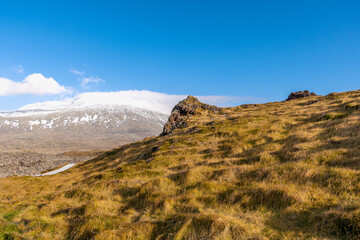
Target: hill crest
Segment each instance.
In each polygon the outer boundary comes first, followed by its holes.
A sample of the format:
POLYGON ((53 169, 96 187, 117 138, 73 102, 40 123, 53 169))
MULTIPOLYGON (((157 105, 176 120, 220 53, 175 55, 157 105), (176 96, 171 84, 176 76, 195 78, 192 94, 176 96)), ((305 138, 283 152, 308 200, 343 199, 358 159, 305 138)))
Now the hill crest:
POLYGON ((219 112, 203 111, 186 119, 186 126, 172 130, 171 134, 149 138, 114 149, 57 175, 34 178, 12 178, 0 179, 0 233, 13 237, 75 239, 255 239, 359 239, 360 179, 359 150, 360 134, 360 90, 272 103, 223 108, 219 112))

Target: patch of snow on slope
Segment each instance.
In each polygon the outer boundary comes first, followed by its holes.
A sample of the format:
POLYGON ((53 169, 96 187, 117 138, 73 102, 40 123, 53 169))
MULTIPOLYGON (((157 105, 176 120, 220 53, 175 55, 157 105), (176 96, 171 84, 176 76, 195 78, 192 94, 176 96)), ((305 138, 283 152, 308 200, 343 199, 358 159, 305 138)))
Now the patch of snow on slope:
POLYGON ((11 128, 19 128, 19 124, 18 120, 12 121, 6 120, 2 120, 4 121, 0 121, 0 127, 3 126, 9 126, 11 128))
POLYGON ((74 164, 68 164, 56 170, 52 171, 42 174, 34 175, 34 177, 38 177, 42 176, 53 175, 67 170, 76 165, 74 164))

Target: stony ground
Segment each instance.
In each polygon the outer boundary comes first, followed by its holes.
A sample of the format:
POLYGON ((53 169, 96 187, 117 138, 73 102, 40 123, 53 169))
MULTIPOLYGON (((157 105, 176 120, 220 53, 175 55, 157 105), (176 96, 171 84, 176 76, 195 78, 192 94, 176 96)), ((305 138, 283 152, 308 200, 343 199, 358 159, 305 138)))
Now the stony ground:
POLYGON ((0 177, 17 176, 29 176, 39 174, 44 171, 48 170, 67 164, 72 163, 76 163, 84 161, 93 157, 91 156, 69 156, 65 154, 50 154, 33 152, 27 151, 22 152, 0 152, 0 177))

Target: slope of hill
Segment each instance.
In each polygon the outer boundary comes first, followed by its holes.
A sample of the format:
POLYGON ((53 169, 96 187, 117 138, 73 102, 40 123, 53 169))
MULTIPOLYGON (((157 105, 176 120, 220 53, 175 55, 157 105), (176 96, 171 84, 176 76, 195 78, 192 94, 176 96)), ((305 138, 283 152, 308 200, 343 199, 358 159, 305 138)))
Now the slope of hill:
POLYGON ((175 108, 163 136, 148 138, 142 141, 122 146, 76 166, 60 174, 36 178, 32 177, 13 177, 0 180, 0 235, 7 239, 177 239, 360 239, 360 91, 323 95, 288 101, 220 109, 203 104, 190 97, 175 108))

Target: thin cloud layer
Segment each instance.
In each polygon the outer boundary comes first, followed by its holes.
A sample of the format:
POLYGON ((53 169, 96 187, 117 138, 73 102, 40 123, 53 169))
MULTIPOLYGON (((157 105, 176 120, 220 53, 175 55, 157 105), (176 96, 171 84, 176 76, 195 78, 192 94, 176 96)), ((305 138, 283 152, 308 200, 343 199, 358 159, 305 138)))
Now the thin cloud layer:
POLYGON ((45 78, 42 74, 38 73, 33 74, 29 75, 21 82, 17 82, 6 78, 0 78, 0 96, 23 95, 27 94, 38 95, 56 95, 64 93, 68 93, 70 91, 66 87, 62 86, 52 78, 45 78))
POLYGON ((105 82, 104 80, 96 76, 85 76, 86 72, 87 71, 81 71, 77 69, 73 68, 72 67, 69 71, 73 74, 78 76, 78 81, 82 82, 81 83, 82 88, 88 88, 90 84, 97 85, 98 83, 105 82))
POLYGON ((71 68, 69 71, 74 74, 77 75, 83 75, 87 72, 83 71, 80 71, 74 68, 71 68))
MULTIPOLYGON (((18 110, 54 110, 84 108, 91 108, 99 105, 120 106, 127 106, 145 109, 160 112, 166 114, 170 114, 173 107, 180 101, 186 98, 186 95, 172 95, 144 90, 127 90, 129 91, 106 92, 90 92, 78 94, 74 97, 66 99, 62 101, 52 101, 27 105, 18 110)), ((242 103, 257 102, 261 102, 262 99, 223 96, 197 96, 202 102, 219 106, 234 106, 242 103)))
POLYGON ((262 103, 266 101, 266 99, 264 98, 250 97, 228 96, 220 96, 212 95, 214 96, 209 95, 211 96, 197 96, 200 101, 211 105, 215 105, 221 107, 227 107, 236 106, 240 104, 251 103, 262 103))
POLYGON ((101 82, 105 82, 104 80, 96 76, 91 76, 89 77, 85 77, 81 79, 81 84, 83 88, 88 86, 88 84, 93 83, 93 84, 97 84, 101 82))
POLYGON ((20 64, 16 66, 13 66, 13 71, 19 74, 23 74, 24 72, 24 67, 20 64))

